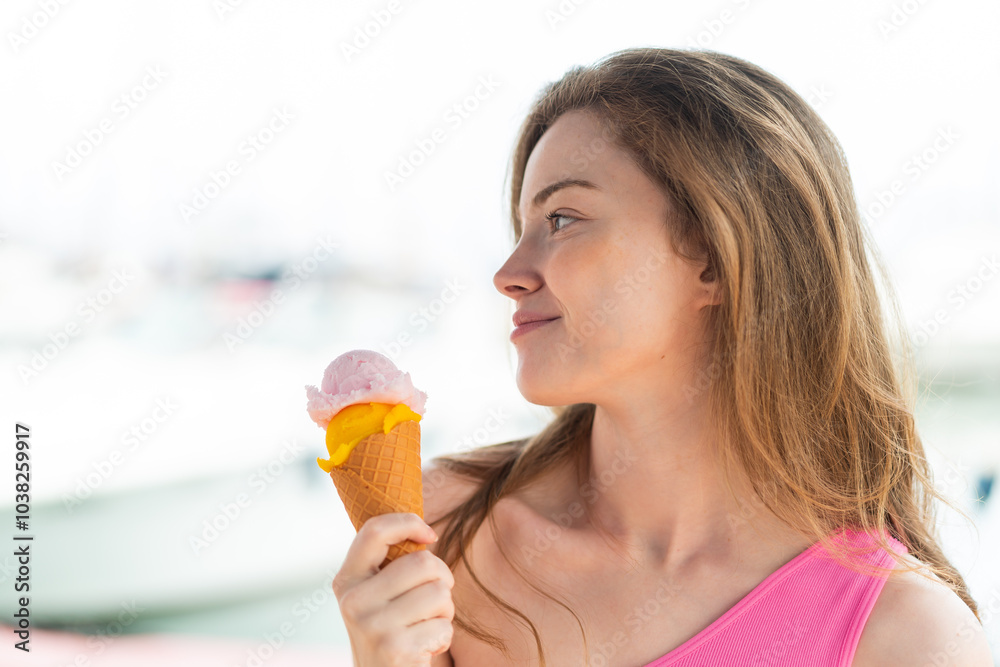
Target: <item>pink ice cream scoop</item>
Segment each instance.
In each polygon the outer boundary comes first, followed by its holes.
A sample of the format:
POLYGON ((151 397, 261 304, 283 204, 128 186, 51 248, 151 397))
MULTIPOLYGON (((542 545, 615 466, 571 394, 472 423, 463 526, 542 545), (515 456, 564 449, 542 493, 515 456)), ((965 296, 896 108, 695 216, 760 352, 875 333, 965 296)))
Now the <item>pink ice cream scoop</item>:
POLYGON ((331 362, 325 370, 320 389, 310 384, 306 386, 308 402, 307 407, 310 418, 321 427, 325 429, 334 415, 347 406, 360 403, 385 403, 392 404, 403 403, 418 414, 423 415, 427 395, 415 388, 408 373, 401 372, 388 357, 372 350, 352 350, 341 355, 331 362))

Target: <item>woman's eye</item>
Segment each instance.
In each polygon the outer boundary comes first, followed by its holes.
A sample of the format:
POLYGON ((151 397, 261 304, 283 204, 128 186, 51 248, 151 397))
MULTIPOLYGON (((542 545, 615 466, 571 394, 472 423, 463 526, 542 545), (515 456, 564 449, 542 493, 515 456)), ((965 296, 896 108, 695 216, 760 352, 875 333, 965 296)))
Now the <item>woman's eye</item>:
POLYGON ((574 217, 554 212, 546 214, 546 219, 549 223, 550 227, 553 231, 558 231, 566 226, 564 225, 560 226, 557 221, 560 219, 565 219, 570 221, 577 220, 574 217))

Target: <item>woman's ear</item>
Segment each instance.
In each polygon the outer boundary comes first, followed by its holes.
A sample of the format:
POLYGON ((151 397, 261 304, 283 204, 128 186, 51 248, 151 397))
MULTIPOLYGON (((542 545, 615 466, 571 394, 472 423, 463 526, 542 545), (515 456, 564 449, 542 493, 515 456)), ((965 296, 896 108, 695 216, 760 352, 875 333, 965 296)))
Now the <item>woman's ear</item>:
POLYGON ((704 267, 700 274, 700 280, 703 282, 711 282, 715 280, 715 276, 714 267, 710 263, 706 261, 700 265, 704 267))
POLYGON ((706 260, 700 265, 704 267, 699 276, 700 286, 704 291, 704 299, 703 306, 718 305, 721 303, 721 286, 719 282, 715 271, 714 266, 710 260, 706 260))

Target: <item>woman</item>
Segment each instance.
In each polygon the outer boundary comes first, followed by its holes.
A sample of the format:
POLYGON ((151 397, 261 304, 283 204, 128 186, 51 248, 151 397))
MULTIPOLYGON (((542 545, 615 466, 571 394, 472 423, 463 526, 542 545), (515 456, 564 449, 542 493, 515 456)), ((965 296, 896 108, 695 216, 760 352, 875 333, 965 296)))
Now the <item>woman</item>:
POLYGON ((576 67, 542 92, 521 128, 513 158, 511 210, 516 247, 493 279, 499 292, 513 299, 518 388, 530 402, 554 407, 555 421, 532 438, 436 459, 425 471, 426 525, 416 515, 392 514, 371 519, 359 532, 334 583, 358 665, 737 665, 991 665, 989 650, 966 584, 935 541, 931 502, 935 495, 882 311, 846 163, 838 143, 807 103, 774 76, 743 60, 711 52, 635 48, 613 54, 590 68, 576 67), (390 545, 407 538, 431 545, 377 570, 390 545))

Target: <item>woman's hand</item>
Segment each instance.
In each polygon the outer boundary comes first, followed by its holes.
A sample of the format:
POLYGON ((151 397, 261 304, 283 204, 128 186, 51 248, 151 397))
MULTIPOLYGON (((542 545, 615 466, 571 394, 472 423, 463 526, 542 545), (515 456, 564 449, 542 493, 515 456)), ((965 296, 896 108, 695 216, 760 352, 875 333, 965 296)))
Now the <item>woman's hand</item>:
POLYGON ((356 667, 429 667, 433 656, 447 651, 451 644, 454 607, 451 591, 455 581, 447 564, 430 551, 422 550, 403 555, 379 570, 390 546, 408 539, 418 543, 432 543, 436 538, 435 532, 415 513, 391 513, 373 517, 365 522, 352 543, 342 566, 333 580, 333 587, 350 640, 356 667))

